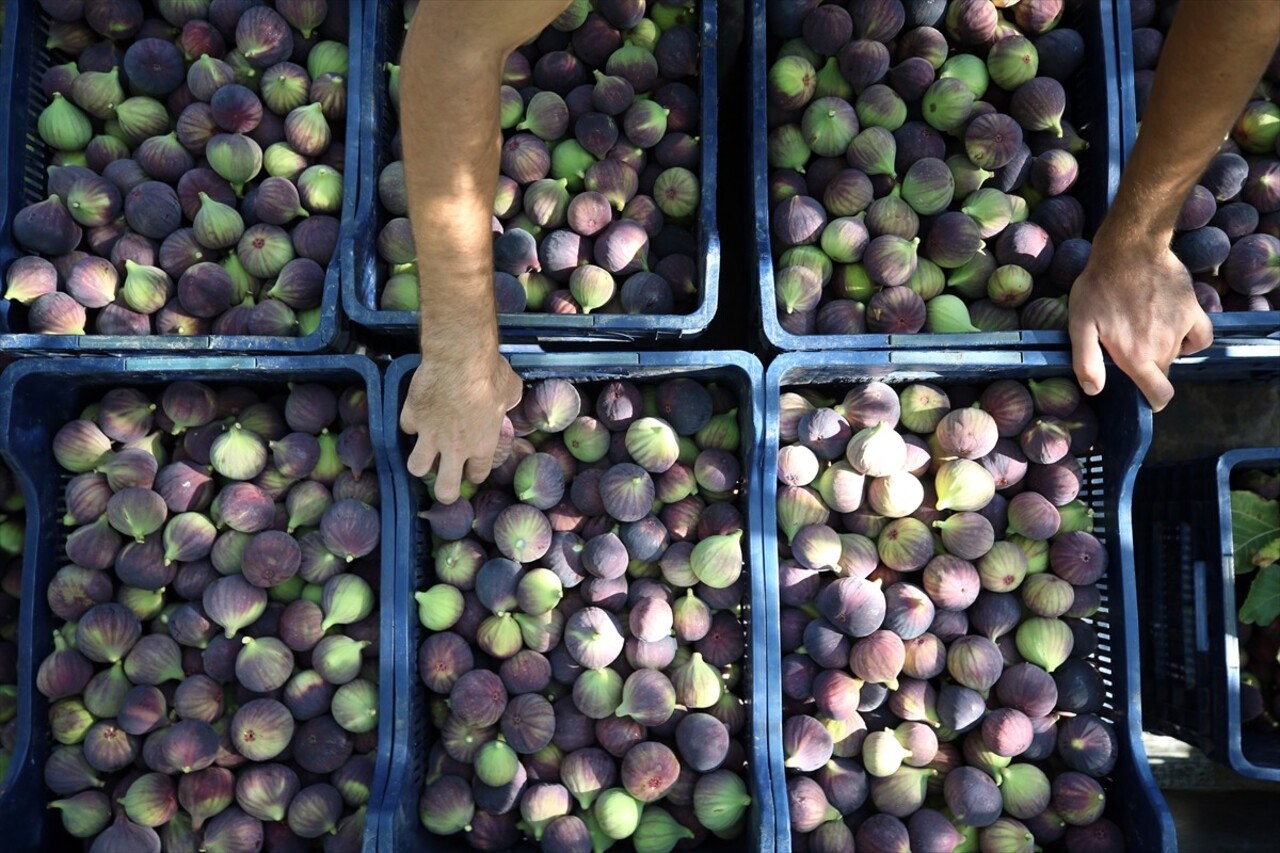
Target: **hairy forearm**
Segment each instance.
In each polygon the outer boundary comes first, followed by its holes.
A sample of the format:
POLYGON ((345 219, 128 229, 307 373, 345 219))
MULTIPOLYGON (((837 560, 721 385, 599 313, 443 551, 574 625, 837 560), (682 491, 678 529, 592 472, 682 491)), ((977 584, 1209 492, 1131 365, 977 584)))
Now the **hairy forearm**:
POLYGON ((1121 247, 1137 244, 1163 248, 1168 246, 1181 205, 1234 123, 1280 41, 1280 4, 1273 0, 1182 0, 1164 46, 1143 123, 1113 207, 1097 241, 1121 247))
POLYGON ((434 3, 423 3, 418 9, 407 37, 401 73, 401 127, 407 192, 418 260, 421 326, 424 351, 459 334, 476 345, 496 342, 497 335, 492 286, 492 242, 490 216, 497 180, 500 138, 498 98, 505 52, 499 47, 458 50, 463 33, 457 33, 454 20, 434 3))
POLYGON ((500 154, 499 94, 506 55, 546 26, 568 3, 563 0, 423 0, 414 14, 401 59, 401 126, 407 195, 418 261, 421 334, 423 354, 460 359, 479 348, 496 349, 497 332, 492 280, 492 207, 497 184, 500 154))

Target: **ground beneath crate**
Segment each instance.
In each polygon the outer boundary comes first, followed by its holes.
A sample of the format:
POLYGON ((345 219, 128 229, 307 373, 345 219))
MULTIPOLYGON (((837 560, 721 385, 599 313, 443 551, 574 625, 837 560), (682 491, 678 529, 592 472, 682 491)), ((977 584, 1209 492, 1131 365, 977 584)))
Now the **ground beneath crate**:
POLYGON ((1280 847, 1276 841, 1276 809, 1280 802, 1280 783, 1267 783, 1243 779, 1226 767, 1211 761, 1200 751, 1176 739, 1146 733, 1143 740, 1156 782, 1161 787, 1175 822, 1180 853, 1272 853, 1280 847))
POLYGON ((1167 791, 1166 797, 1175 821, 1180 853, 1273 853, 1277 849, 1276 822, 1277 793, 1264 791, 1201 790, 1197 791, 1167 791))
POLYGON ((1175 384, 1175 397, 1165 411, 1155 415, 1153 440, 1146 463, 1189 460, 1214 455, 1240 447, 1273 445, 1280 441, 1277 426, 1280 422, 1280 383, 1249 383, 1243 386, 1229 383, 1179 382, 1175 384), (1242 397, 1242 387, 1247 389, 1247 397, 1242 397))

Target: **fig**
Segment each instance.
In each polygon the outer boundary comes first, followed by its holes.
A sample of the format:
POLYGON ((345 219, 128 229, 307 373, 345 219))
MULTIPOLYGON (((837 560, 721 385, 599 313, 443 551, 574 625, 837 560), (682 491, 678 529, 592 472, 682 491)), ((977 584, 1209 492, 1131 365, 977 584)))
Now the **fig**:
POLYGON ((829 622, 848 636, 865 637, 875 631, 883 623, 886 607, 883 594, 876 583, 856 578, 838 578, 823 588, 816 600, 817 608, 829 622))
POLYGON ((1003 667, 1003 659, 996 645, 985 637, 967 635, 954 641, 948 651, 947 670, 957 682, 976 691, 986 693, 1000 677, 1003 667))
POLYGON ((1059 691, 1059 705, 1062 710, 1074 713, 1094 713, 1102 710, 1106 694, 1106 688, 1099 673, 1089 661, 1080 658, 1073 639, 1073 656, 1058 667, 1054 673, 1054 679, 1059 691))
POLYGON ((1013 117, 1000 113, 989 113, 977 117, 966 127, 964 139, 965 152, 973 165, 983 170, 994 171, 1007 167, 1015 161, 1024 144, 1023 128, 1013 117))
POLYGON ((906 458, 906 447, 901 435, 895 431, 892 424, 881 422, 876 426, 864 428, 850 438, 845 451, 846 458, 851 466, 859 473, 869 477, 886 477, 901 472, 905 466, 906 458))
POLYGON ((993 593, 1006 593, 1018 588, 1028 573, 1029 567, 1028 560, 1024 552, 1016 544, 1006 541, 995 543, 985 555, 977 560, 978 571, 984 589, 993 593))
POLYGON ((1051 800, 1053 810, 1060 816, 1061 820, 1073 826, 1088 826, 1101 818, 1106 804, 1106 796, 1102 785, 1093 777, 1081 772, 1070 770, 1056 775, 1051 784, 1051 800))
POLYGON ((1057 740, 1058 753, 1070 769, 1095 777, 1101 777, 1111 772, 1117 759, 1117 740, 1114 730, 1109 724, 1092 714, 1082 714, 1063 719, 1058 727, 1057 740))
POLYGON ((1018 627, 1017 636, 1017 648, 1023 658, 1042 667, 1051 673, 1070 657, 1073 641, 1073 636, 1067 624, 1057 619, 1041 617, 1031 617, 1018 627))
POLYGON ((958 822, 968 826, 983 827, 993 824, 1000 816, 1003 806, 1001 794, 991 776, 974 767, 958 767, 948 773, 944 782, 944 794, 948 808, 958 822))
MULTIPOLYGON (((953 211, 941 214, 933 223, 926 238, 924 249, 927 259, 940 268, 958 268, 970 260, 982 247, 981 231, 977 222, 966 213, 953 211)), ((939 281, 935 292, 941 290, 941 271, 937 275, 939 281)))
MULTIPOLYGON (((19 245, 30 251, 52 256, 64 255, 74 250, 80 242, 83 232, 71 216, 61 198, 56 195, 52 195, 43 201, 23 207, 14 217, 14 236, 19 245)), ((54 320, 58 313, 46 308, 50 320, 54 320)), ((49 298, 44 304, 52 306, 57 302, 57 298, 49 298)), ((41 298, 37 298, 31 306, 33 311, 41 298)), ((56 297, 56 294, 46 294, 47 297, 56 297)))
POLYGON ((851 672, 867 684, 884 684, 889 690, 896 690, 898 686, 897 677, 901 671, 905 656, 905 650, 901 638, 890 630, 877 630, 854 643, 851 649, 849 661, 851 672))
POLYGON ((1075 593, 1070 584, 1055 576, 1047 573, 1030 575, 1022 586, 1021 597, 1027 608, 1037 615, 1047 618, 1055 618, 1068 612, 1074 602, 1075 593))
POLYGON ((591 813, 601 833, 607 838, 615 840, 625 839, 631 836, 638 827, 644 806, 623 788, 611 788, 602 792, 594 802, 591 813))
MULTIPOLYGON (((980 236, 985 240, 996 236, 1010 224, 1013 215, 1012 206, 1009 196, 995 188, 981 188, 970 191, 964 199, 961 211, 969 216, 977 223, 980 236)), ((958 184, 957 194, 961 189, 958 184)))
POLYGON ((718 835, 729 835, 740 822, 752 800, 741 777, 735 773, 721 769, 701 776, 695 786, 693 804, 696 818, 705 828, 718 835))
POLYGON ((1039 66, 1039 54, 1034 45, 1029 39, 1021 35, 1015 35, 996 41, 987 57, 986 65, 992 80, 1002 89, 1012 92, 1024 83, 1036 76, 1039 66))
POLYGON ((63 826, 71 836, 78 838, 92 838, 108 827, 111 819, 111 807, 109 798, 100 791, 83 791, 76 794, 50 802, 49 807, 59 810, 63 826))
MULTIPOLYGON (((953 131, 965 124, 973 109, 975 94, 970 84, 957 77, 940 76, 925 92, 921 102, 921 107, 924 119, 931 126, 943 132, 953 131)), ((944 76, 948 68, 945 63, 942 69, 944 76)), ((981 67, 981 63, 977 62, 974 68, 981 67)), ((986 76, 984 67, 981 76, 986 76)), ((956 58, 966 56, 962 54, 956 58)))
POLYGON ((621 701, 615 713, 619 717, 630 717, 640 724, 649 726, 660 725, 671 717, 676 703, 676 692, 670 680, 657 670, 641 669, 628 676, 623 686, 621 701))
POLYGON ((859 825, 855 838, 856 849, 862 849, 902 851, 910 849, 910 838, 906 825, 898 818, 890 814, 880 813, 873 815, 859 825))
POLYGON ((901 191, 902 198, 919 215, 932 215, 942 212, 950 205, 955 191, 955 182, 950 170, 942 160, 930 157, 926 157, 916 161, 910 166, 902 180, 901 191))
POLYGON ((940 530, 943 545, 951 555, 967 560, 978 559, 988 552, 994 543, 994 531, 989 521, 983 516, 973 512, 957 512, 945 519, 934 523, 934 527, 940 530))
POLYGON ((153 828, 136 823, 130 819, 122 808, 117 814, 113 823, 104 830, 94 841, 94 845, 102 849, 115 849, 145 851, 151 852, 161 850, 160 838, 153 828))
POLYGON ((1105 575, 1108 561, 1106 550, 1096 536, 1086 531, 1076 531, 1063 534, 1055 540, 1049 552, 1050 566, 1055 574, 1074 585, 1081 586, 1096 583, 1105 575))
POLYGON ((791 110, 800 110, 813 98, 817 83, 817 73, 812 64, 805 57, 792 55, 779 58, 770 68, 768 74, 768 95, 770 102, 780 109, 791 110))
POLYGON ((930 598, 937 606, 947 610, 959 611, 968 607, 977 599, 981 586, 980 577, 976 568, 968 561, 950 554, 943 554, 932 558, 925 567, 922 580, 925 589, 930 598))
POLYGON ((880 127, 889 131, 897 130, 905 121, 907 113, 906 104, 897 93, 887 85, 877 83, 862 90, 859 94, 855 103, 855 110, 861 126, 866 127, 880 127))
POLYGON ((996 690, 997 696, 1004 705, 1015 708, 1033 719, 1044 716, 1052 711, 1056 705, 1058 697, 1057 689, 1052 678, 1040 667, 1030 663, 1023 663, 1009 667, 1000 678, 996 690))
POLYGON ((58 274, 52 263, 37 256, 31 255, 18 258, 10 265, 6 275, 6 287, 4 298, 25 305, 31 305, 38 297, 57 291, 58 274))
POLYGON ((1014 496, 1011 500, 1008 508, 1009 532, 1023 535, 1030 539, 1046 540, 1057 534, 1061 523, 1061 518, 1057 508, 1045 498, 1037 492, 1027 491, 1014 496))
POLYGON ((1231 248, 1225 263, 1225 276, 1228 284, 1235 292, 1251 296, 1269 293, 1280 286, 1280 240, 1269 234, 1258 233, 1247 235, 1239 239, 1231 248))
POLYGON ((966 459, 954 459, 943 462, 939 467, 935 477, 935 486, 938 496, 937 508, 959 511, 978 511, 989 503, 995 491, 994 478, 986 469, 977 463, 966 459))
POLYGON ((953 849, 961 844, 965 839, 958 829, 940 812, 924 807, 911 815, 907 823, 908 836, 913 849, 930 850, 938 850, 953 849))

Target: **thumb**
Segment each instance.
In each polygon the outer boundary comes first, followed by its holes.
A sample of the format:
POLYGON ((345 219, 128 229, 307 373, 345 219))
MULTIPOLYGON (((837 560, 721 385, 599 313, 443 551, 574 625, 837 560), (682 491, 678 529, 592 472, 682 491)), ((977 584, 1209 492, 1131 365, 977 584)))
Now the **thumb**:
POLYGON ((1096 326, 1090 323, 1072 327, 1071 335, 1073 346, 1073 368, 1082 390, 1088 395, 1096 395, 1103 389, 1106 379, 1102 348, 1099 341, 1096 326))
POLYGON ((505 386, 502 390, 502 396, 505 405, 503 411, 509 411, 519 405, 522 399, 523 393, 523 384, 519 377, 513 372, 508 371, 505 386))
POLYGON ((418 431, 416 421, 410 409, 410 404, 406 401, 402 409, 399 421, 401 431, 408 435, 416 435, 418 431))

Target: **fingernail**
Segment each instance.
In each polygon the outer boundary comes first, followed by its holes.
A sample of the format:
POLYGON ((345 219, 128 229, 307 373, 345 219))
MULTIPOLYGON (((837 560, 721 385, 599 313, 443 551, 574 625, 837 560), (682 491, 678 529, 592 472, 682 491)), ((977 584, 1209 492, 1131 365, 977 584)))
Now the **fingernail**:
POLYGON ((1091 381, 1085 381, 1080 384, 1084 393, 1091 396, 1097 394, 1099 389, 1095 383, 1091 381))

